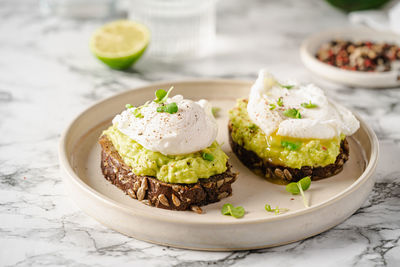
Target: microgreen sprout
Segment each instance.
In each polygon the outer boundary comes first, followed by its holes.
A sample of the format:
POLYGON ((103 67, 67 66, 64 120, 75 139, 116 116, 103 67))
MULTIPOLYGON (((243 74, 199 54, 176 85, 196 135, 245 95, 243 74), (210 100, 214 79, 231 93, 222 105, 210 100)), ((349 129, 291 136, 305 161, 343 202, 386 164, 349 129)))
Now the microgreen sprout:
POLYGON ((301 106, 305 108, 310 109, 318 107, 318 105, 316 104, 311 103, 311 101, 308 102, 310 103, 302 103, 301 106))
POLYGON ((283 88, 285 88, 289 90, 293 88, 295 86, 293 85, 285 85, 278 83, 279 86, 283 88))
POLYGON ((212 107, 212 110, 211 110, 214 117, 217 118, 219 115, 219 111, 220 113, 221 108, 217 107, 212 107))
POLYGON ((301 119, 302 117, 299 110, 298 110, 294 108, 286 110, 283 113, 284 115, 288 117, 297 119, 301 119))
POLYGON ((173 114, 177 112, 178 111, 178 107, 176 103, 174 102, 171 103, 157 107, 157 112, 165 112, 171 114, 173 114))
POLYGON ((281 146, 289 149, 290 150, 296 150, 301 147, 302 142, 293 142, 282 140, 281 142, 281 146))
POLYGON ((167 100, 170 93, 173 89, 174 88, 172 85, 168 91, 168 92, 162 89, 158 89, 155 93, 156 98, 153 101, 156 103, 163 103, 167 100))
POLYGON ((277 105, 273 104, 268 105, 271 107, 268 109, 273 110, 277 107, 275 106, 277 105))
POLYGON ((241 206, 234 207, 232 204, 227 203, 223 205, 221 212, 224 216, 225 215, 231 216, 236 218, 240 218, 244 216, 245 212, 244 208, 241 206))
POLYGON ((141 114, 140 109, 141 111, 141 107, 137 108, 135 108, 133 109, 133 113, 136 118, 141 118, 145 117, 141 114))
POLYGON ((283 98, 281 97, 279 97, 277 101, 277 105, 281 107, 283 106, 283 98))
POLYGON ((277 205, 277 207, 273 209, 269 204, 266 204, 265 206, 265 210, 268 212, 274 212, 275 214, 276 215, 289 211, 289 209, 283 208, 279 208, 277 205))
POLYGON ((303 178, 296 183, 296 182, 289 183, 286 187, 286 191, 293 194, 294 195, 301 194, 303 200, 304 206, 308 208, 309 207, 308 202, 304 194, 304 190, 305 192, 310 186, 311 182, 311 178, 308 176, 303 178))
POLYGON ((203 154, 202 152, 202 157, 203 159, 208 161, 212 161, 214 160, 214 156, 210 153, 208 153, 204 152, 203 154))
POLYGON ((143 106, 139 107, 135 107, 130 104, 126 104, 125 107, 128 109, 132 110, 132 112, 136 118, 142 118, 144 117, 141 113, 140 111, 143 106))

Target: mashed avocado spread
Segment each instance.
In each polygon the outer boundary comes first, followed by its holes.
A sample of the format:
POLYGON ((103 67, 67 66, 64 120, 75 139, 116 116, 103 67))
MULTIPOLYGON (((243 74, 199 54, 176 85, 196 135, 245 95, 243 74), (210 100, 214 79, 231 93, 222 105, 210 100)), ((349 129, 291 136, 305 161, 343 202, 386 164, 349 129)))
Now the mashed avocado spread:
POLYGON ((142 175, 155 177, 159 180, 170 183, 183 183, 188 184, 197 182, 199 178, 208 178, 211 176, 225 172, 227 168, 226 164, 228 157, 221 149, 218 143, 214 141, 211 146, 201 151, 184 155, 164 155, 158 152, 154 152, 146 149, 138 143, 119 131, 116 126, 112 126, 103 132, 109 138, 120 155, 126 164, 131 167, 133 172, 137 175, 142 175), (203 153, 211 154, 213 159, 209 160, 203 159, 203 153))
POLYGON ((292 168, 300 168, 303 166, 310 166, 314 167, 323 166, 334 163, 340 151, 340 145, 341 141, 345 136, 325 140, 323 139, 301 139, 279 136, 275 134, 266 137, 265 133, 250 120, 247 111, 247 100, 239 99, 235 108, 230 111, 230 120, 232 124, 232 139, 237 143, 246 149, 255 152, 259 157, 278 165, 285 166, 292 168))

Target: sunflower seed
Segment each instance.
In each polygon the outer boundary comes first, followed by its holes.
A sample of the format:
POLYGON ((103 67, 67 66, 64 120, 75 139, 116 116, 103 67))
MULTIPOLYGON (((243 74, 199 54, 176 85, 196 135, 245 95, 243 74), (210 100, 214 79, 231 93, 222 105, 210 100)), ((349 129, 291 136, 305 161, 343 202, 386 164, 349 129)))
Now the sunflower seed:
POLYGON ((146 191, 143 187, 140 187, 137 192, 137 198, 140 202, 141 201, 144 199, 146 191))
POLYGON ((169 202, 165 195, 164 194, 160 194, 158 197, 159 200, 163 205, 168 207, 169 206, 169 202))
POLYGON ((172 188, 175 192, 179 192, 180 187, 177 185, 173 185, 172 188))
POLYGON ((231 182, 230 181, 234 178, 226 178, 224 179, 225 183, 231 182))
POLYGON ((150 201, 146 199, 147 200, 142 200, 141 202, 146 205, 151 206, 151 202, 150 201))
POLYGON ((202 209, 198 206, 197 205, 193 205, 189 208, 191 208, 191 210, 199 214, 203 213, 202 212, 202 209))
POLYGON ((222 192, 224 193, 221 193, 218 195, 218 199, 221 199, 226 197, 230 194, 227 192, 222 192))
POLYGON ((224 184, 224 180, 222 179, 220 180, 218 180, 217 183, 217 187, 219 188, 224 184))
POLYGON ((172 194, 172 200, 173 204, 177 207, 179 207, 181 203, 178 197, 175 196, 175 194, 172 194))
POLYGON ((138 179, 134 184, 133 189, 133 190, 137 192, 138 188, 139 190, 140 184, 139 180, 138 179))
POLYGON ((136 195, 134 191, 132 189, 128 189, 127 192, 128 195, 133 198, 136 199, 136 195))
POLYGON ((284 174, 284 175, 288 181, 291 181, 292 180, 292 176, 290 172, 286 169, 285 168, 283 172, 284 174))
POLYGON ((148 188, 147 178, 143 178, 141 184, 141 188, 144 188, 144 190, 147 190, 148 188))
POLYGON ((213 182, 209 182, 202 185, 205 187, 208 188, 214 187, 215 183, 213 182))
POLYGON ((285 179, 284 173, 278 168, 276 168, 274 172, 276 176, 282 179, 285 179))

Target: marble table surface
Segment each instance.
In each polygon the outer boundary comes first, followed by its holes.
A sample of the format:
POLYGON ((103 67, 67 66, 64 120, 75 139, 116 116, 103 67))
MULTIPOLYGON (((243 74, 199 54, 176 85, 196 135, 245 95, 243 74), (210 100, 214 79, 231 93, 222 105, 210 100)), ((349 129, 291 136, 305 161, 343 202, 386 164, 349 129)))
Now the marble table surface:
POLYGON ((169 64, 145 58, 129 71, 123 72, 110 70, 95 59, 88 50, 88 39, 93 30, 105 22, 97 20, 71 20, 40 16, 36 1, 2 0, 0 4, 0 198, 0 266, 147 266, 195 266, 216 265, 229 266, 258 265, 303 266, 400 266, 400 88, 375 90, 359 88, 350 88, 325 82, 309 74, 300 61, 298 49, 302 40, 311 33, 334 27, 349 26, 346 15, 330 7, 323 1, 310 0, 260 1, 221 0, 218 5, 217 44, 214 53, 205 58, 169 64), (311 238, 281 247, 250 251, 232 252, 198 252, 158 246, 130 238, 107 228, 82 212, 66 194, 59 172, 57 145, 62 131, 75 116, 94 102, 135 87, 157 81, 192 78, 255 79, 258 69, 264 66, 279 76, 295 78, 304 82, 313 82, 324 88, 330 97, 357 111, 374 129, 380 141, 381 155, 375 176, 376 184, 367 201, 354 215, 333 229, 311 238))

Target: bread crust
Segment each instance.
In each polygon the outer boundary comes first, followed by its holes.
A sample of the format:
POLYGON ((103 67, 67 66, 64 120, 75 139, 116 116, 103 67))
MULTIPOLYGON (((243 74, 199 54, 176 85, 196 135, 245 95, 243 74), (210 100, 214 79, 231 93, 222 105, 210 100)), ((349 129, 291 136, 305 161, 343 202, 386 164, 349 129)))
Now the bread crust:
POLYGON ((199 179, 197 183, 191 184, 175 184, 163 182, 154 177, 137 175, 132 172, 132 168, 125 163, 107 136, 103 134, 98 141, 102 148, 101 155, 101 169, 105 178, 124 192, 131 197, 140 201, 145 204, 165 209, 174 210, 192 210, 198 213, 202 213, 201 206, 220 201, 221 199, 232 195, 232 184, 237 178, 237 174, 231 171, 231 168, 228 163, 228 168, 224 173, 212 176, 206 179, 199 179))
POLYGON ((263 175, 268 178, 281 180, 285 182, 296 182, 303 178, 303 177, 310 176, 312 180, 317 180, 329 177, 337 174, 342 171, 344 163, 349 159, 349 146, 347 141, 345 138, 341 143, 340 152, 336 159, 335 163, 322 167, 303 166, 300 169, 277 165, 270 162, 259 157, 255 152, 247 150, 232 139, 232 124, 229 120, 228 127, 230 144, 233 151, 243 164, 254 171, 261 171, 263 175))

